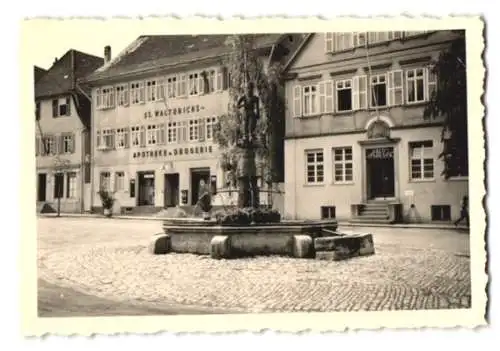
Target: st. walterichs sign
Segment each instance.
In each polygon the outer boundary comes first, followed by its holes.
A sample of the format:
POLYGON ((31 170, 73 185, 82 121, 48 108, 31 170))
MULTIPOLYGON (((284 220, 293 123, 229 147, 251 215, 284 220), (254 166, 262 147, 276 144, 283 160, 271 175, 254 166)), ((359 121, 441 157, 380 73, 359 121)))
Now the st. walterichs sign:
POLYGON ((156 110, 150 111, 146 111, 144 114, 144 118, 147 119, 161 117, 166 117, 174 115, 188 114, 193 113, 197 113, 204 110, 205 108, 204 106, 197 104, 195 105, 190 105, 178 107, 174 107, 156 110))

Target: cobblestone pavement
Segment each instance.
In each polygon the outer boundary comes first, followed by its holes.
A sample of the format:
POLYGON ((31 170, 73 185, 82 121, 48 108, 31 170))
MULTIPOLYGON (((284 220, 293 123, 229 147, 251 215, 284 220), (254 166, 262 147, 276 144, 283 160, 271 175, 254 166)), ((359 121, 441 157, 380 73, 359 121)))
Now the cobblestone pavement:
POLYGON ((50 283, 73 288, 88 294, 117 301, 163 302, 196 306, 224 308, 245 312, 294 311, 345 311, 411 309, 470 308, 471 286, 469 264, 469 238, 467 234, 446 230, 441 231, 414 229, 375 228, 371 229, 358 228, 345 230, 368 231, 374 234, 376 255, 337 262, 333 262, 277 257, 263 257, 233 260, 213 260, 208 257, 185 254, 151 255, 147 252, 147 245, 152 235, 161 231, 161 222, 108 219, 38 218, 38 257, 39 277, 50 283))

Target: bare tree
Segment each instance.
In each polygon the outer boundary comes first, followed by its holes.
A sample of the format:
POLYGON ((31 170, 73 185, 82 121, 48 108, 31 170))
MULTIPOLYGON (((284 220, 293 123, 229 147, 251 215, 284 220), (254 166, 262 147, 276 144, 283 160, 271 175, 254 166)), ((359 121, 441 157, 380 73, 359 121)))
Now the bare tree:
MULTIPOLYGON (((54 158, 52 169, 55 175, 59 174, 63 174, 64 175, 71 167, 70 161, 66 159, 62 158, 58 155, 54 158)), ((64 194, 63 193, 64 185, 64 181, 60 182, 59 184, 54 181, 54 186, 56 187, 55 192, 55 193, 57 197, 57 215, 59 218, 60 214, 60 204, 61 198, 64 194)))

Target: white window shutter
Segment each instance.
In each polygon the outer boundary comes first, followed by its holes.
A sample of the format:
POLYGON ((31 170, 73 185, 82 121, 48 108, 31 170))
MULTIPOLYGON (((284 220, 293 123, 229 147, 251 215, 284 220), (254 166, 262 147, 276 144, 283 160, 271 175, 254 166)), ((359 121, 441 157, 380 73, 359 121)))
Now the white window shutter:
POLYGON ((293 87, 293 117, 301 117, 302 115, 302 87, 299 85, 293 87))
POLYGON ((325 112, 328 113, 333 113, 334 111, 334 84, 333 80, 329 80, 325 82, 325 92, 326 96, 325 107, 325 112))
POLYGON ((101 89, 96 89, 96 106, 98 109, 102 107, 102 100, 101 89))
POLYGON ((367 95, 368 91, 367 82, 367 76, 365 75, 360 75, 362 76, 358 76, 358 97, 359 101, 358 106, 359 109, 366 109, 368 105, 367 104, 368 97, 367 95))
POLYGON ((325 51, 326 53, 330 53, 334 51, 334 33, 332 32, 329 32, 325 33, 325 51))
POLYGON ((326 82, 323 81, 318 83, 318 94, 319 100, 318 98, 319 106, 319 113, 321 113, 321 114, 326 112, 326 82))
POLYGON ((432 72, 432 67, 429 67, 425 69, 426 88, 425 93, 426 94, 425 99, 426 101, 430 101, 434 92, 437 90, 437 78, 436 74, 432 72))
POLYGON ((359 76, 354 76, 352 80, 352 110, 357 110, 360 108, 359 101, 359 76))
POLYGON ((389 106, 395 106, 403 104, 403 70, 395 70, 388 73, 389 78, 388 81, 389 86, 388 90, 389 92, 388 96, 389 98, 389 106))
POLYGON ((222 91, 223 89, 223 69, 221 66, 217 71, 217 73, 215 85, 215 91, 222 91))

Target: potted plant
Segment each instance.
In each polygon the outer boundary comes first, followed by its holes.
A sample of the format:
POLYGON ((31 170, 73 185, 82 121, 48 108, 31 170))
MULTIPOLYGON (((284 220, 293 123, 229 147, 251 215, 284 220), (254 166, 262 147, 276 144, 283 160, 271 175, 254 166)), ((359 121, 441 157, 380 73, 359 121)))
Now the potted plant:
POLYGON ((112 210, 114 202, 115 201, 111 193, 105 190, 100 190, 99 193, 103 208, 103 214, 107 217, 111 217, 112 214, 112 210))

